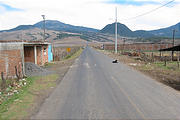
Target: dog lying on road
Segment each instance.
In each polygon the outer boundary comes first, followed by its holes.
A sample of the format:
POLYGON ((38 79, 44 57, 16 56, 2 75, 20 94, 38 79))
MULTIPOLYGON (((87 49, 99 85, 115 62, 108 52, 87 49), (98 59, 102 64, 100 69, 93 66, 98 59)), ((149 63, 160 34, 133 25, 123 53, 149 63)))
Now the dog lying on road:
POLYGON ((117 60, 113 60, 112 63, 118 63, 118 61, 117 60))

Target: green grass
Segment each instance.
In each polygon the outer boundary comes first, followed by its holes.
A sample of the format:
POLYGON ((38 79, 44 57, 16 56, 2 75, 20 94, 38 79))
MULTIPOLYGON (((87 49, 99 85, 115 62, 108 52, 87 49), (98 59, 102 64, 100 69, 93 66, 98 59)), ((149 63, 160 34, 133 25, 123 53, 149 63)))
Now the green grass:
MULTIPOLYGON (((34 77, 29 77, 31 78, 27 78, 27 85, 21 88, 21 91, 20 89, 19 94, 15 94, 9 98, 0 105, 0 120, 1 118, 4 119, 9 119, 15 114, 13 113, 17 111, 11 112, 9 112, 9 110, 14 101, 18 99, 21 100, 22 100, 24 96, 28 93, 28 89, 32 83, 33 83, 35 79, 34 77)), ((25 105, 22 104, 18 106, 20 108, 25 105)), ((33 99, 30 99, 26 102, 29 102, 33 99)), ((28 104, 27 105, 28 107, 28 104)))
POLYGON ((58 75, 56 74, 52 74, 52 75, 36 77, 31 77, 27 78, 27 85, 21 88, 20 89, 18 94, 15 94, 11 96, 12 97, 6 99, 0 106, 0 119, 6 120, 11 119, 22 119, 28 116, 29 114, 29 110, 31 110, 37 96, 35 93, 37 93, 43 90, 46 90, 51 88, 52 87, 56 86, 56 82, 55 82, 58 77, 58 75))
POLYGON ((47 64, 46 62, 44 66, 47 67, 51 66, 55 64, 54 62, 47 62, 47 64))
POLYGON ((177 62, 174 62, 170 61, 172 62, 167 62, 165 67, 165 63, 163 62, 155 62, 154 65, 160 68, 168 70, 173 70, 180 71, 180 69, 178 69, 178 67, 177 62))
POLYGON ((64 60, 70 59, 74 59, 75 58, 81 54, 83 50, 81 47, 80 49, 73 54, 70 54, 65 57, 64 60))

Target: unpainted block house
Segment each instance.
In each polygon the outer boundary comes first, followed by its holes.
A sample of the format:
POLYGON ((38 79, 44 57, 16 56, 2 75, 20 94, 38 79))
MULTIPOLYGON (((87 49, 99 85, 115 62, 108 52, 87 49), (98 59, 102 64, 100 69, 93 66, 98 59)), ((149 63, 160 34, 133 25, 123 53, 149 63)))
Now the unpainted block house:
POLYGON ((15 77, 15 66, 17 67, 18 71, 25 75, 25 62, 30 62, 38 65, 41 66, 48 62, 52 61, 53 56, 52 58, 51 44, 47 42, 36 41, 30 42, 23 42, 15 41, 17 42, 11 41, 0 41, 0 72, 4 72, 4 76, 8 76, 15 77))

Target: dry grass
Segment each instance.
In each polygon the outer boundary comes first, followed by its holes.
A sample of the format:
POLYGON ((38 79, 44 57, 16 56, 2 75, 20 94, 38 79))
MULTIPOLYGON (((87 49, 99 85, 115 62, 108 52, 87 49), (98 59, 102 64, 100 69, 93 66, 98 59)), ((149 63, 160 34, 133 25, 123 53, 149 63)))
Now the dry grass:
POLYGON ((142 61, 136 57, 131 57, 124 55, 119 54, 115 55, 114 53, 109 51, 99 50, 100 51, 109 56, 113 58, 117 59, 121 62, 128 65, 141 72, 151 77, 156 80, 165 84, 178 90, 180 90, 180 70, 177 66, 177 62, 167 62, 167 66, 164 66, 164 62, 159 62, 149 63, 142 61))

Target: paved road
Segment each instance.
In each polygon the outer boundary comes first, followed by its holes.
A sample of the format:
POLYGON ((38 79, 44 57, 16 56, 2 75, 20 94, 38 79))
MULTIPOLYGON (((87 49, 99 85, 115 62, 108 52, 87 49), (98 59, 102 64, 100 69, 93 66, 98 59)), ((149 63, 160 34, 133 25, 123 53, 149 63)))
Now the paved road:
POLYGON ((32 118, 45 119, 124 119, 136 119, 138 120, 143 119, 147 120, 156 119, 167 119, 171 120, 176 119, 180 119, 180 96, 178 92, 140 73, 121 63, 116 64, 112 64, 112 59, 88 47, 83 52, 79 58, 74 63, 62 81, 48 99, 46 99, 39 112, 32 118))

